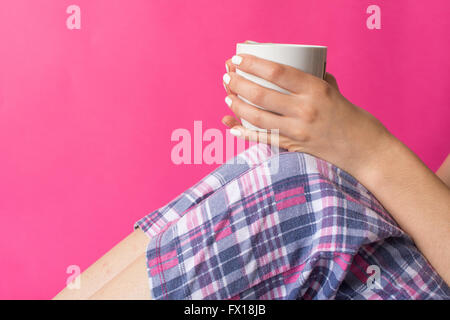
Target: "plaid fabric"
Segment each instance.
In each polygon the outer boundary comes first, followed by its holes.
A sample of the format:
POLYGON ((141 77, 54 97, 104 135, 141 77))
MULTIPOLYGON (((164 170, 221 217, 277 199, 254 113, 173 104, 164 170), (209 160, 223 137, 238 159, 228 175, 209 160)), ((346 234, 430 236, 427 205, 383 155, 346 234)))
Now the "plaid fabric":
POLYGON ((156 299, 450 299, 450 289, 428 263, 411 240, 399 227, 374 196, 349 174, 322 160, 303 153, 279 152, 264 144, 257 144, 220 167, 164 207, 149 214, 136 223, 150 238, 147 253, 147 265, 152 297, 156 299))

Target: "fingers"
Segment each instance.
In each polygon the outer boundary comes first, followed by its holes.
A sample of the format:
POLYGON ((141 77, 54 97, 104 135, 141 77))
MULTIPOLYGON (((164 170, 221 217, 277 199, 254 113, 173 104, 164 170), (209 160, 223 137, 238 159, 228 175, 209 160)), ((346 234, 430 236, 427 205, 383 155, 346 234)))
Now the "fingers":
POLYGON ((249 104, 245 102, 234 94, 229 94, 224 100, 233 112, 238 118, 242 118, 248 121, 252 124, 258 127, 266 129, 273 129, 286 128, 287 118, 259 108, 249 104))
POLYGON ((234 72, 229 72, 224 75, 224 83, 226 83, 229 90, 234 94, 244 98, 254 104, 281 115, 294 115, 297 102, 296 97, 289 94, 285 94, 269 88, 266 88, 241 76, 234 72))
POLYGON ((236 67, 231 61, 231 59, 229 59, 225 61, 225 67, 227 72, 234 72, 236 71, 236 67))
MULTIPOLYGON (((229 59, 225 61, 225 68, 227 73, 230 72, 236 72, 236 67, 231 61, 231 59, 229 59)), ((247 40, 243 42, 249 44, 258 44, 258 42, 250 40, 247 40)), ((229 92, 229 88, 227 88, 227 86, 224 82, 224 87, 226 92, 229 92)))
POLYGON ((235 126, 229 131, 234 135, 242 139, 256 142, 261 143, 269 144, 275 146, 280 147, 280 137, 278 134, 274 134, 270 132, 262 132, 258 131, 250 130, 242 126, 235 126))
MULTIPOLYGON (((226 60, 225 65, 226 71, 227 73, 234 72, 236 71, 236 67, 231 61, 231 59, 227 59, 229 60, 226 60)), ((223 85, 227 94, 232 93, 231 89, 229 87, 224 81, 223 84, 223 85)))
POLYGON ((300 93, 306 81, 311 81, 315 77, 311 75, 293 67, 263 59, 249 54, 240 54, 235 56, 230 60, 232 65, 238 69, 264 79, 281 87, 293 93, 300 93))
POLYGON ((240 126, 241 124, 238 120, 233 117, 229 115, 227 115, 223 117, 222 122, 224 125, 230 128, 234 127, 235 126, 240 126))
POLYGON ((301 151, 301 149, 295 142, 295 141, 285 136, 272 132, 263 132, 251 130, 244 127, 240 124, 237 120, 230 116, 225 116, 222 120, 223 123, 230 128, 231 128, 230 133, 239 138, 250 141, 254 141, 260 143, 270 144, 270 145, 283 148, 289 151, 301 151))

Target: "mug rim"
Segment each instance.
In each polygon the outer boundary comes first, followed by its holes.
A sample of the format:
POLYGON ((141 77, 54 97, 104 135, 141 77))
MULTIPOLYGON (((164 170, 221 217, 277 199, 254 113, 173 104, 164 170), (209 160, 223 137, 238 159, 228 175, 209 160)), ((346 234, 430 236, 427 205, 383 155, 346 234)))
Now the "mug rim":
POLYGON ((305 48, 317 48, 326 49, 327 47, 328 46, 312 45, 296 44, 278 43, 237 43, 237 45, 243 45, 260 46, 264 46, 273 45, 290 47, 305 48))

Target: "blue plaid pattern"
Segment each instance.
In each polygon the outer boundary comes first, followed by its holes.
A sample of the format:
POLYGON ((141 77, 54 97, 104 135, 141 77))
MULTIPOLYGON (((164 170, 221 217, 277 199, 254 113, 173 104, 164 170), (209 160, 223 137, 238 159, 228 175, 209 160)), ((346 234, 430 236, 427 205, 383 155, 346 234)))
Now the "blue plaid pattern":
POLYGON ((259 143, 217 169, 165 206, 147 215, 136 223, 150 238, 147 253, 147 266, 153 299, 450 299, 450 289, 423 257, 414 244, 372 194, 350 175, 331 164, 307 154, 278 151, 259 143))

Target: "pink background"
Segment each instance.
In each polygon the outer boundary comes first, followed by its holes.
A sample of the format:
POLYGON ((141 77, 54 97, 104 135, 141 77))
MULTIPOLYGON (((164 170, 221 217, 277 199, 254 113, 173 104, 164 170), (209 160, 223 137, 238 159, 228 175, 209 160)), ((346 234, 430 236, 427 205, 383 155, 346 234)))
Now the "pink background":
POLYGON ((173 165, 169 154, 175 143, 169 140, 175 128, 193 129, 193 120, 203 120, 203 128, 224 128, 219 121, 228 110, 223 100, 225 95, 221 82, 225 60, 233 55, 236 43, 247 39, 268 42, 320 44, 329 46, 327 70, 337 77, 342 92, 353 102, 374 114, 396 135, 418 154, 431 169, 436 170, 449 151, 450 117, 449 1, 316 0, 312 1, 210 0, 121 0, 1 0, 0 9, 0 298, 49 299, 65 286, 67 265, 75 264, 85 269, 129 233, 135 221, 150 211, 163 205, 212 170, 216 165, 173 165), (80 5, 82 12, 81 30, 67 30, 65 9, 71 4, 80 5), (366 8, 372 4, 380 5, 382 14, 382 30, 368 30, 366 8))

